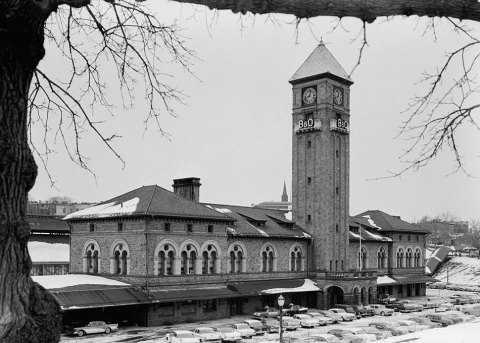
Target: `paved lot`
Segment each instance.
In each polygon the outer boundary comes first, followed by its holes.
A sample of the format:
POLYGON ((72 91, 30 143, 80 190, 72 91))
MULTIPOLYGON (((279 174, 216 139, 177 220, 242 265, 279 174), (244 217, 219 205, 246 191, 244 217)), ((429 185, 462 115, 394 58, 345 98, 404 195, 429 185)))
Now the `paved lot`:
MULTIPOLYGON (((239 323, 250 316, 236 316, 234 317, 211 321, 180 324, 166 327, 132 328, 119 330, 119 331, 108 335, 104 334, 85 336, 81 338, 73 336, 62 336, 61 342, 96 343, 119 342, 145 343, 162 342, 166 342, 164 337, 165 329, 185 329, 189 330, 199 326, 208 326, 213 327, 228 324, 239 323)), ((364 318, 350 322, 344 322, 328 326, 309 329, 300 328, 295 331, 285 333, 286 337, 290 336, 302 338, 318 333, 325 333, 334 328, 368 325, 368 323, 376 320, 387 321, 402 319, 409 317, 416 314, 406 314, 396 313, 390 317, 383 317, 377 316, 364 318)), ((447 339, 454 332, 458 331, 468 336, 471 331, 472 336, 472 340, 463 337, 463 343, 473 343, 480 342, 479 334, 472 328, 480 328, 480 318, 476 318, 475 322, 455 325, 456 328, 452 327, 430 330, 433 335, 434 332, 441 332, 441 335, 445 340, 436 341, 436 343, 451 343, 455 342, 453 338, 447 339), (459 326, 466 326, 462 330, 459 326)), ((462 293, 457 291, 429 289, 425 297, 410 298, 411 300, 422 302, 429 298, 433 301, 440 301, 447 300, 450 295, 462 293)), ((386 340, 383 342, 399 342, 414 341, 419 343, 425 341, 425 339, 411 334, 386 340)), ((255 343, 261 341, 278 339, 278 334, 265 334, 265 335, 243 340, 242 343, 255 343)), ((421 313, 433 312, 435 310, 425 310, 421 313)), ((451 337, 460 337, 458 333, 451 337)))

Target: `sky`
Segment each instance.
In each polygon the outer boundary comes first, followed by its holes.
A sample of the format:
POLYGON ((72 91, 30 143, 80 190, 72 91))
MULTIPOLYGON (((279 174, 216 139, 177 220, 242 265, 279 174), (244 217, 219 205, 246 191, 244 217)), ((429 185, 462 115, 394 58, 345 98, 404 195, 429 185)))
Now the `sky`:
MULTIPOLYGON (((160 119, 162 129, 168 133, 168 137, 162 136, 153 124, 145 132, 143 121, 147 112, 141 93, 137 94, 134 109, 123 110, 120 105, 122 101, 115 92, 118 85, 107 75, 104 79, 118 106, 111 117, 102 107, 94 108, 94 114, 109 121, 99 126, 108 133, 115 133, 123 137, 114 142, 114 146, 126 162, 125 166, 91 134, 85 134, 81 140, 83 152, 89 159, 89 165, 95 176, 73 164, 59 142, 48 160, 48 169, 55 183, 54 188, 41 166, 36 183, 29 195, 32 200, 45 200, 52 196, 66 196, 78 202, 96 202, 103 201, 142 186, 156 184, 171 191, 172 179, 193 176, 201 178, 200 201, 248 206, 265 201, 280 201, 284 181, 291 196, 291 87, 288 80, 318 44, 321 39, 347 72, 351 72, 359 58, 361 21, 353 19, 320 18, 296 25, 293 16, 242 16, 226 12, 213 12, 203 8, 162 1, 145 1, 146 6, 150 6, 166 24, 176 22, 183 30, 187 46, 196 52, 192 68, 194 75, 169 62, 159 67, 162 71, 173 76, 167 79, 185 94, 185 105, 175 104, 176 119, 165 113, 160 119)), ((454 157, 446 150, 427 166, 416 171, 409 171, 398 177, 386 177, 405 168, 400 158, 409 144, 408 135, 398 135, 401 124, 409 117, 406 111, 412 98, 426 88, 419 82, 422 73, 435 71, 445 57, 445 52, 458 48, 463 41, 447 22, 437 23, 435 35, 425 31, 426 20, 400 19, 388 20, 380 19, 367 27, 367 46, 364 50, 359 65, 352 74, 350 136, 350 214, 355 215, 367 210, 378 209, 412 222, 426 215, 433 216, 448 212, 462 220, 480 218, 479 200, 480 192, 480 135, 470 128, 462 129, 459 140, 465 165, 472 176, 460 172, 451 174, 455 169, 454 157)), ((43 70, 56 74, 60 57, 47 49, 47 55, 41 66, 43 70)), ((479 25, 473 27, 480 33, 479 25)))

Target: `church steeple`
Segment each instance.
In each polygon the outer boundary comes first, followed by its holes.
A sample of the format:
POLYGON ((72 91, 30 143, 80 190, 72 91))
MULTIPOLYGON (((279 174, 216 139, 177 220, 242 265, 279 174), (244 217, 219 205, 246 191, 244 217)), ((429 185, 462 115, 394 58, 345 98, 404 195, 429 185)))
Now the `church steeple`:
POLYGON ((283 192, 281 200, 283 202, 288 202, 288 196, 286 188, 286 184, 284 180, 284 185, 283 192))

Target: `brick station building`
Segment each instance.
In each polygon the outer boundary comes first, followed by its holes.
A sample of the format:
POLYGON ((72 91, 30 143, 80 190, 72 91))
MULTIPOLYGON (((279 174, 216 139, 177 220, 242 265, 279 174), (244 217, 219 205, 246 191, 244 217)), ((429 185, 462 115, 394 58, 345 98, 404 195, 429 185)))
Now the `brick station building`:
MULTIPOLYGON (((434 280, 424 275, 425 237, 427 231, 380 211, 370 211, 351 217, 349 213, 349 158, 350 86, 354 83, 322 42, 304 62, 290 80, 293 94, 292 127, 292 212, 286 210, 202 203, 200 197, 200 179, 193 177, 174 180, 173 192, 155 185, 142 187, 115 197, 94 207, 71 214, 66 217, 71 229, 70 273, 94 274, 126 282, 132 289, 122 293, 118 300, 124 306, 131 305, 135 310, 122 310, 122 315, 143 325, 156 325, 201 319, 211 319, 240 314, 249 314, 265 306, 275 306, 278 295, 283 294, 288 302, 316 308, 328 308, 340 303, 372 303, 385 294, 400 296, 425 295, 425 283, 434 280)), ((92 314, 79 304, 69 304, 68 290, 55 293, 71 317, 92 314)), ((107 306, 98 299, 97 307, 107 306)), ((107 307, 116 306, 113 299, 107 307)), ((103 316, 114 312, 102 311, 103 316)))

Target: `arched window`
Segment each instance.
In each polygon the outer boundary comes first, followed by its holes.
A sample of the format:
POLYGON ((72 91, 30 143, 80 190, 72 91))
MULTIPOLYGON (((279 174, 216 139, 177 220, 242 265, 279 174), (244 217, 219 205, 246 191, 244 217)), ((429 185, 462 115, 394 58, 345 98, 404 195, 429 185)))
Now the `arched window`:
POLYGON ((173 264, 175 254, 173 246, 169 244, 164 244, 160 249, 158 253, 158 275, 173 275, 173 264))
POLYGON ((113 256, 111 262, 111 274, 126 275, 128 274, 129 255, 128 248, 124 242, 118 242, 114 247, 113 252, 113 256))
POLYGON ((384 247, 381 247, 378 252, 377 261, 377 267, 380 268, 386 268, 386 252, 384 247))
POLYGON ((275 255, 273 247, 269 245, 268 245, 264 247, 262 253, 261 251, 262 263, 262 272, 271 272, 275 271, 275 255))
POLYGON ((302 251, 300 247, 298 246, 294 246, 296 247, 291 248, 290 259, 290 271, 301 271, 302 269, 302 251))
POLYGON ((217 249, 214 244, 209 244, 203 248, 204 250, 202 254, 203 261, 202 266, 202 274, 207 274, 218 273, 221 271, 219 270, 215 269, 220 267, 217 264, 217 249))
POLYGON ((360 296, 360 292, 358 288, 356 286, 354 289, 354 304, 356 305, 360 305, 360 300, 361 302, 360 296))
POLYGON ((246 272, 246 256, 243 247, 239 244, 232 244, 229 249, 230 253, 229 254, 230 261, 229 266, 229 273, 235 273, 246 272))
POLYGON ((404 250, 401 248, 400 247, 397 251, 397 258, 396 267, 399 268, 404 268, 404 250))
POLYGON ((192 244, 189 243, 184 246, 182 250, 180 255, 181 259, 180 274, 186 275, 187 274, 192 274, 201 273, 201 265, 197 265, 197 254, 196 247, 192 244))
POLYGON ((84 249, 83 258, 83 272, 86 273, 96 274, 99 273, 99 247, 96 241, 92 241, 88 241, 84 249))
POLYGON ((414 267, 420 267, 422 266, 421 259, 421 252, 419 248, 416 248, 414 258, 414 267))
POLYGON ((358 252, 357 263, 357 265, 360 270, 368 268, 367 261, 367 251, 365 247, 362 247, 361 251, 358 252))
POLYGON ((409 268, 413 267, 413 263, 412 262, 413 256, 412 249, 410 248, 408 248, 406 252, 406 267, 409 268))

